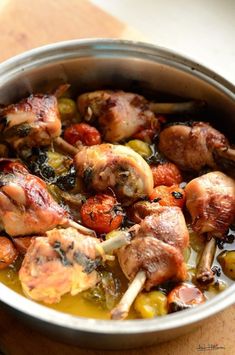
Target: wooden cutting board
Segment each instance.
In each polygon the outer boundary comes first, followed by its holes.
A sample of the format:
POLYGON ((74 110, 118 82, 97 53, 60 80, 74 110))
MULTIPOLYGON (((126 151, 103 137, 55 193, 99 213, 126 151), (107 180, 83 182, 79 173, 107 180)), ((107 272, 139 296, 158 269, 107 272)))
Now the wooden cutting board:
MULTIPOLYGON (((0 62, 14 55, 35 47, 50 43, 69 39, 95 37, 123 38, 137 40, 146 40, 141 34, 104 12, 87 1, 76 0, 0 0, 0 62)), ((137 350, 126 351, 104 352, 108 354, 140 355, 144 353, 150 355, 163 354, 188 355, 201 353, 205 354, 228 355, 235 353, 235 305, 208 320, 202 327, 192 333, 154 347, 137 350)), ((0 305, 0 354, 13 355, 73 355, 86 355, 103 354, 103 351, 84 350, 58 342, 51 340, 26 326, 7 312, 0 305)))

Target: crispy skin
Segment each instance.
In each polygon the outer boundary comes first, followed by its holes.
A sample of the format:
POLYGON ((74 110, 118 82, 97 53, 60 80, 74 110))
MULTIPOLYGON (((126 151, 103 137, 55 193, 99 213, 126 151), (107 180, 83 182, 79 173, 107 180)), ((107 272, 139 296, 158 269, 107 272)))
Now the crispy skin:
POLYGON ((144 238, 149 235, 162 241, 183 251, 188 245, 189 240, 189 236, 183 213, 180 208, 176 207, 170 207, 160 206, 157 212, 144 218, 140 225, 138 232, 138 237, 144 238))
POLYGON ((8 234, 12 236, 28 235, 33 234, 43 234, 48 230, 53 228, 59 224, 63 224, 66 220, 67 214, 52 198, 50 194, 47 191, 45 182, 35 176, 30 174, 24 166, 18 162, 5 159, 0 162, 0 217, 3 227, 8 234))
POLYGON ((167 158, 179 166, 181 169, 186 170, 200 171, 205 166, 213 168, 218 167, 214 158, 214 154, 217 150, 222 149, 226 150, 229 146, 228 142, 224 135, 212 127, 208 123, 200 122, 194 122, 191 126, 183 125, 173 125, 164 129, 160 134, 159 143, 159 149, 167 158))
POLYGON ((138 201, 132 205, 127 209, 127 213, 128 217, 132 222, 137 223, 139 224, 145 217, 151 215, 155 213, 158 213, 160 207, 159 203, 155 202, 143 201, 138 201))
POLYGON ((221 172, 215 171, 194 179, 187 185, 185 190, 186 194, 186 205, 191 215, 193 222, 193 229, 200 234, 208 232, 218 237, 223 237, 229 226, 235 220, 235 181, 221 172))
POLYGON ((102 144, 97 146, 87 147, 83 147, 75 157, 74 160, 78 176, 84 178, 86 185, 97 191, 105 191, 109 187, 113 189, 117 196, 120 200, 132 202, 135 199, 150 195, 153 188, 153 179, 151 170, 149 166, 142 157, 130 148, 120 145, 102 144))
POLYGON ((147 100, 142 96, 136 94, 123 92, 124 91, 113 91, 109 90, 103 91, 102 90, 83 94, 78 97, 78 108, 81 113, 88 121, 97 120, 105 141, 112 143, 119 142, 132 136, 143 130, 149 130, 149 135, 156 133, 159 129, 159 124, 157 119, 153 112, 149 110, 147 100))
POLYGON ((49 145, 54 138, 60 136, 61 132, 61 124, 56 97, 52 95, 44 95, 38 94, 36 95, 31 95, 27 98, 22 100, 18 103, 10 105, 0 111, 0 131, 4 139, 16 149, 22 146, 27 146, 29 147, 49 145))
POLYGON ((132 227, 132 231, 134 238, 130 244, 118 250, 117 254, 120 265, 124 273, 128 279, 133 279, 139 270, 145 270, 147 279, 145 286, 147 290, 168 280, 181 281, 185 280, 187 274, 183 256, 183 249, 188 246, 189 237, 188 232, 183 215, 180 209, 176 207, 160 207, 158 212, 144 218, 140 224, 132 227))
POLYGON ((98 239, 82 235, 76 230, 72 228, 57 230, 59 229, 55 229, 47 233, 47 237, 38 237, 32 240, 31 244, 26 254, 19 272, 19 277, 24 291, 27 296, 37 301, 42 301, 49 304, 59 302, 63 294, 70 293, 73 295, 92 287, 98 282, 99 278, 95 269, 97 265, 95 244, 100 243, 98 239))

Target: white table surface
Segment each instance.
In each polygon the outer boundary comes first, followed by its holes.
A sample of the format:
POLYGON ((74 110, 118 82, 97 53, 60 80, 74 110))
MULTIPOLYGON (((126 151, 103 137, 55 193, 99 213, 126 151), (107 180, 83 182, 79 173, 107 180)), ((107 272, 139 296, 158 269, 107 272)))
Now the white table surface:
POLYGON ((183 54, 215 71, 229 81, 235 84, 235 0, 90 0, 95 4, 99 6, 106 11, 139 31, 146 37, 147 41, 176 51, 183 54))

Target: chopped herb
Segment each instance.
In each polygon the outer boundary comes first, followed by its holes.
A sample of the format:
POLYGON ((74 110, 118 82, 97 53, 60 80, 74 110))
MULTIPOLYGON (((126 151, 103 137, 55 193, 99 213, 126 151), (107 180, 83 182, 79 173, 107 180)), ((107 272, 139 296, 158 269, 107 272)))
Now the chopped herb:
POLYGON ((179 192, 175 191, 174 191, 171 193, 174 198, 177 199, 182 199, 183 198, 183 194, 179 192))
POLYGON ((83 178, 85 183, 88 187, 91 184, 92 180, 93 171, 91 167, 89 167, 84 171, 83 178))
POLYGON ((154 202, 158 202, 162 199, 160 198, 156 198, 152 201, 154 202))
POLYGON ((101 264, 101 260, 99 259, 91 259, 88 257, 83 253, 79 251, 78 250, 75 254, 74 252, 74 260, 83 267, 83 271, 88 274, 89 274, 93 271, 101 264))
POLYGON ((53 244, 53 249, 57 252, 61 259, 62 264, 65 266, 68 266, 73 264, 67 259, 65 251, 61 248, 61 243, 59 241, 55 241, 54 246, 53 244))
POLYGON ((31 128, 32 127, 28 124, 21 124, 23 125, 19 125, 17 128, 17 135, 20 137, 25 137, 29 135, 31 128))
POLYGON ((221 276, 221 268, 217 266, 213 266, 211 269, 214 274, 215 275, 219 277, 221 276))
POLYGON ((145 159, 146 161, 149 165, 154 164, 162 164, 168 161, 158 152, 155 153, 155 154, 145 159))
POLYGON ((51 167, 47 165, 43 165, 41 169, 41 173, 42 177, 46 179, 47 180, 53 180, 55 177, 55 173, 53 169, 52 167, 51 169, 51 167))

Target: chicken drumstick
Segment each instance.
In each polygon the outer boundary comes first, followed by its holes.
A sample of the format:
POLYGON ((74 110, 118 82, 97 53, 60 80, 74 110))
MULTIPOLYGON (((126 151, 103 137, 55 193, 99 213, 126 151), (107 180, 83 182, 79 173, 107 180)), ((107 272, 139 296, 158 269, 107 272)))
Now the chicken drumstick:
POLYGON ((54 201, 46 188, 46 183, 38 177, 31 175, 28 171, 20 162, 8 159, 0 159, 0 219, 3 229, 11 236, 15 236, 37 234, 35 235, 42 234, 58 225, 72 225, 86 234, 94 234, 92 231, 70 220, 67 212, 54 201))
POLYGON ((199 282, 209 283, 214 280, 214 275, 211 270, 211 266, 214 257, 216 242, 214 238, 223 238, 230 224, 232 224, 235 218, 235 181, 231 178, 219 171, 214 171, 194 179, 188 183, 185 189, 186 195, 186 205, 192 217, 192 228, 199 234, 206 234, 208 239, 209 239, 206 245, 198 266, 198 269, 196 277, 199 282))
POLYGON ((154 214, 144 218, 139 225, 133 226, 130 231, 134 236, 130 244, 118 250, 117 253, 119 262, 122 269, 127 278, 133 281, 120 302, 113 310, 111 314, 113 319, 124 319, 128 314, 130 307, 137 295, 143 287, 147 290, 168 280, 181 281, 185 280, 187 274, 183 256, 183 250, 188 246, 189 236, 183 215, 179 207, 165 207, 159 206, 158 212, 155 208, 154 214))

